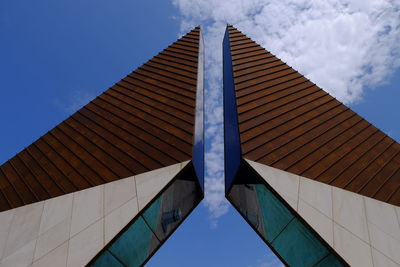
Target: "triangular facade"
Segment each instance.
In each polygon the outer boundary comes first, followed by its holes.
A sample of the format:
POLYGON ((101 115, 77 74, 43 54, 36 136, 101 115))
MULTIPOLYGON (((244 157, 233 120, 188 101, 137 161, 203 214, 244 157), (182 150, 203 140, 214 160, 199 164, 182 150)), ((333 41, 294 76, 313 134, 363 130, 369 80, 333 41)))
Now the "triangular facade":
POLYGON ((5 163, 0 168, 0 260, 1 266, 103 266, 139 266, 144 264, 203 198, 204 161, 203 120, 203 48, 199 26, 197 27, 107 90, 5 163))
POLYGON ((400 145, 396 142, 286 64, 233 27, 228 25, 225 35, 223 47, 224 65, 224 95, 226 196, 259 235, 275 252, 286 265, 293 266, 400 266, 400 207, 400 145))

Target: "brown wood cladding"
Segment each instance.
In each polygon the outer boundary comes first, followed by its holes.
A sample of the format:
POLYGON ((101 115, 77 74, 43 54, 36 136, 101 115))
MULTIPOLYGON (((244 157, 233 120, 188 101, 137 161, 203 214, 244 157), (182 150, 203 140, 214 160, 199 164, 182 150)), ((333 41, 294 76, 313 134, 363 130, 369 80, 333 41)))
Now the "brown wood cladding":
POLYGON ((0 211, 2 211, 80 190, 170 165, 191 159, 194 128, 195 102, 200 29, 197 27, 99 96, 12 158, 0 166, 0 211))
POLYGON ((242 154, 245 158, 370 197, 400 206, 400 145, 392 139, 294 70, 230 25, 229 31, 234 81, 235 85, 242 154))

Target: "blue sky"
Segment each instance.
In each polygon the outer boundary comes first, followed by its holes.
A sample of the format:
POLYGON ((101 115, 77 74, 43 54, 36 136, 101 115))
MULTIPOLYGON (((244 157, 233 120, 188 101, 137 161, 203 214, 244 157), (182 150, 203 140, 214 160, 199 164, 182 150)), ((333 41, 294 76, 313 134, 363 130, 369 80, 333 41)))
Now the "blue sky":
MULTIPOLYGON (((1 164, 59 123, 92 98, 99 94, 176 40, 182 30, 202 22, 207 26, 207 40, 214 40, 212 33, 220 33, 221 29, 214 31, 215 21, 222 25, 225 19, 204 16, 199 18, 189 12, 183 0, 174 2, 149 0, 120 0, 116 1, 92 0, 77 1, 23 0, 5 0, 0 2, 0 162, 1 164)), ((149 262, 147 266, 227 266, 250 267, 274 266, 276 260, 267 247, 236 212, 219 199, 220 191, 210 189, 211 194, 206 203, 199 206, 149 262)), ((355 111, 398 141, 400 140, 400 114, 398 103, 400 96, 400 70, 393 73, 383 68, 380 79, 365 79, 357 83, 346 76, 342 79, 355 88, 360 85, 363 90, 350 105, 355 111)), ((301 63, 301 58, 281 49, 279 42, 270 44, 275 53, 284 57, 286 61, 328 86, 336 85, 340 87, 342 83, 323 80, 324 75, 301 63)), ((212 67, 207 70, 210 78, 206 98, 214 101, 221 95, 213 91, 222 89, 217 75, 212 67)), ((221 121, 212 123, 214 113, 208 118, 210 134, 220 132, 221 121)), ((261 43, 270 41, 262 30, 248 33, 261 43)), ((216 117, 220 116, 219 101, 209 105, 208 112, 214 112, 216 117)), ((218 139, 210 138, 207 145, 210 151, 218 139)), ((244 28, 248 26, 244 18, 238 24, 244 28)), ((246 12, 247 16, 256 16, 260 13, 246 12)), ((391 69, 396 68, 390 65, 390 59, 385 67, 391 69)), ((351 69, 352 62, 347 62, 347 67, 351 69)), ((373 60, 369 65, 378 66, 373 60)), ((210 54, 209 64, 214 60, 210 54)))

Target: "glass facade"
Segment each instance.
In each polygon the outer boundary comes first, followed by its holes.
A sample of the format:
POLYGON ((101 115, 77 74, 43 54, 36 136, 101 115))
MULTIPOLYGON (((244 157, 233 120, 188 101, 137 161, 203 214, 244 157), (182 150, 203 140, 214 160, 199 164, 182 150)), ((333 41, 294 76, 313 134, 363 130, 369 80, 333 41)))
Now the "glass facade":
POLYGON ((288 266, 302 267, 311 266, 348 266, 330 247, 327 243, 320 238, 304 221, 300 219, 294 211, 263 181, 261 177, 246 164, 242 164, 234 183, 228 195, 230 201, 248 222, 281 259, 288 266))
POLYGON ((92 261, 88 266, 127 266, 131 267, 138 266, 142 266, 166 240, 179 225, 199 203, 204 196, 201 189, 192 164, 190 162, 187 167, 181 171, 167 189, 151 202, 151 204, 144 208, 141 213, 132 220, 127 227, 122 230, 117 237, 112 240, 92 261))
POLYGON ((200 33, 199 46, 198 71, 197 76, 196 98, 195 121, 195 128, 193 148, 193 163, 200 185, 204 192, 204 159, 205 161, 204 140, 205 136, 204 135, 204 48, 203 39, 200 33))
POLYGON ((241 152, 237 109, 236 100, 236 96, 234 88, 232 59, 230 49, 229 32, 226 30, 223 42, 223 96, 224 118, 224 152, 225 160, 224 158, 225 166, 225 190, 229 190, 241 162, 241 152))

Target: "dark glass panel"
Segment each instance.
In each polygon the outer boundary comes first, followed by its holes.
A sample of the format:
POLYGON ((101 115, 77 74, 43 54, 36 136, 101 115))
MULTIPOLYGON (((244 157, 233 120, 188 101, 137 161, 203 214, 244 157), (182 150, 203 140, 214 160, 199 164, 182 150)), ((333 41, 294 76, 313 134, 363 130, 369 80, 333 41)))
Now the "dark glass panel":
POLYGON ((329 254, 329 252, 325 246, 317 238, 312 232, 308 229, 296 218, 291 221, 272 243, 272 245, 282 258, 291 266, 297 267, 310 266, 314 266, 318 262, 329 254))
POLYGON ((330 254, 319 262, 319 263, 314 266, 317 267, 340 267, 344 265, 334 256, 336 255, 330 254))
POLYGON ((140 266, 157 246, 159 245, 159 242, 151 230, 145 222, 142 217, 139 217, 126 231, 115 240, 108 249, 120 262, 127 266, 140 266))
POLYGON ((188 180, 178 179, 143 213, 143 217, 157 237, 161 240, 170 234, 182 220, 182 218, 186 217, 199 200, 200 193, 198 189, 198 183, 192 180, 188 180))
POLYGON ((204 190, 204 166, 205 162, 204 155, 205 157, 204 148, 205 143, 204 140, 204 102, 204 48, 203 39, 200 34, 199 46, 199 50, 198 71, 197 76, 196 99, 195 122, 195 128, 193 148, 193 164, 202 190, 204 190))
POLYGON ((292 220, 293 220, 294 216, 281 202, 277 197, 262 184, 254 185, 258 203, 260 208, 260 216, 261 216, 264 228, 264 232, 267 239, 271 241, 275 239, 277 235, 281 233, 286 225, 292 220))
POLYGON ((233 71, 230 47, 229 32, 227 27, 223 42, 223 95, 224 117, 224 130, 225 168, 225 190, 229 190, 237 171, 238 171, 241 161, 241 149, 238 122, 238 118, 236 102, 236 96, 233 77, 233 71))
POLYGON ((142 266, 155 252, 169 236, 200 202, 203 197, 202 189, 201 189, 192 163, 189 163, 174 179, 174 181, 157 197, 129 223, 127 227, 113 240, 92 261, 89 266, 123 266, 142 266))
POLYGON ((106 251, 104 253, 100 255, 96 262, 91 266, 96 267, 111 267, 109 266, 118 267, 124 267, 110 252, 106 251))
POLYGON ((258 233, 280 258, 284 262, 289 266, 303 267, 312 266, 347 266, 326 242, 316 234, 314 230, 303 221, 293 209, 271 188, 267 184, 248 164, 242 162, 231 189, 227 195, 229 200, 247 221, 258 233))

